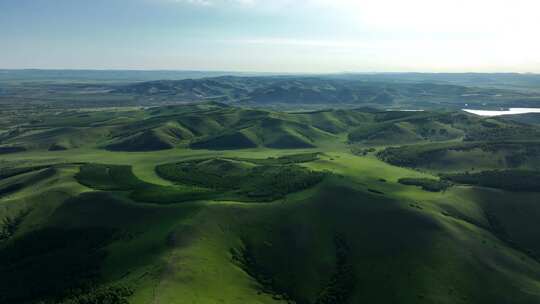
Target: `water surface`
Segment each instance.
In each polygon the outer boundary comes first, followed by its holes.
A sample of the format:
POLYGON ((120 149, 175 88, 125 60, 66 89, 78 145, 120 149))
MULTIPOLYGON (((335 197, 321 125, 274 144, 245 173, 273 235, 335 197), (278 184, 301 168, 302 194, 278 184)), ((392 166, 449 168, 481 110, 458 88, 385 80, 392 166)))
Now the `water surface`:
POLYGON ((540 113, 540 108, 510 108, 507 110, 479 110, 467 109, 463 109, 463 111, 477 115, 482 116, 487 116, 485 117, 492 116, 513 115, 519 114, 536 113, 540 113))

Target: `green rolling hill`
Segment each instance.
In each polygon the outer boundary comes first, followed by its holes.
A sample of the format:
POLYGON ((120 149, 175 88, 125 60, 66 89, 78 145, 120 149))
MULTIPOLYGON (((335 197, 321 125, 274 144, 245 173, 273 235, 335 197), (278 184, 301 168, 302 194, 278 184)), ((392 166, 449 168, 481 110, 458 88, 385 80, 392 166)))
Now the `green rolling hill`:
POLYGON ((215 150, 246 149, 261 147, 280 149, 301 149, 321 147, 328 143, 340 141, 345 134, 351 144, 384 145, 426 142, 464 141, 533 140, 540 138, 540 131, 533 125, 516 122, 501 118, 480 118, 473 115, 457 112, 416 112, 382 111, 366 108, 347 110, 322 110, 310 112, 280 112, 259 109, 237 108, 218 103, 204 103, 193 105, 151 108, 118 112, 92 112, 84 114, 74 111, 61 113, 65 119, 62 123, 55 118, 37 116, 31 123, 14 127, 2 134, 0 143, 5 149, 16 147, 32 150, 48 149, 61 150, 96 147, 119 152, 156 151, 188 146, 197 149, 215 150), (69 126, 80 118, 75 127, 69 126))
MULTIPOLYGON (((208 102, 157 107, 51 110, 26 112, 0 134, 0 192, 0 303, 92 304, 217 303, 331 304, 362 303, 538 303, 540 299, 540 238, 539 128, 536 124, 502 118, 483 118, 457 111, 400 112, 367 108, 285 112, 208 102)), ((195 93, 217 85, 211 81, 181 83, 195 93)), ((158 82, 158 93, 143 88, 138 94, 161 94, 177 85, 158 82)), ((245 94, 236 90, 235 79, 223 78, 229 83, 227 94, 245 94)), ((273 92, 292 98, 300 93, 284 88, 273 92)), ((307 80, 302 86, 315 85, 316 81, 307 80)))

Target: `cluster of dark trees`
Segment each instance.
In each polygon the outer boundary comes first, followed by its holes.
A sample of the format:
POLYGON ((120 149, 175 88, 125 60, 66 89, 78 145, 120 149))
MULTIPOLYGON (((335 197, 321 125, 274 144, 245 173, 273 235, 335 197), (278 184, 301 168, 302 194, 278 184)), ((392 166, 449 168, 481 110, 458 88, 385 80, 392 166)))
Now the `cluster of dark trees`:
MULTIPOLYGON (((334 237, 334 241, 336 253, 335 269, 325 286, 322 289, 313 303, 316 304, 342 304, 347 302, 354 290, 356 283, 356 278, 353 265, 350 259, 350 249, 347 243, 343 237, 338 235, 334 237)), ((310 303, 305 299, 299 299, 294 296, 292 290, 287 290, 288 286, 282 287, 276 282, 270 269, 260 264, 256 257, 254 248, 250 243, 244 241, 244 245, 242 249, 232 249, 231 252, 233 261, 238 265, 259 283, 260 291, 269 294, 273 295, 275 299, 283 300, 289 303, 310 303)))
POLYGON ((420 187, 424 190, 432 192, 440 192, 445 190, 452 186, 452 183, 447 180, 442 179, 436 180, 438 179, 420 178, 402 178, 398 180, 400 184, 420 187))
POLYGON ((396 166, 411 167, 415 167, 437 161, 439 157, 448 151, 469 151, 475 149, 480 149, 483 151, 493 153, 503 151, 507 154, 506 159, 508 166, 513 167, 518 167, 527 160, 533 158, 538 158, 540 154, 540 144, 533 142, 476 142, 454 143, 445 143, 425 145, 413 145, 397 147, 389 147, 376 154, 380 159, 396 166))
POLYGON ((495 141, 493 142, 508 140, 525 140, 540 139, 540 131, 538 128, 531 126, 505 126, 498 125, 488 128, 474 128, 468 131, 465 136, 464 141, 495 141))
POLYGON ((316 152, 317 153, 306 153, 289 155, 278 157, 271 157, 264 159, 256 159, 238 158, 234 159, 237 160, 249 162, 262 165, 282 165, 295 164, 311 162, 319 159, 320 153, 316 152))
MULTIPOLYGON (((281 198, 289 193, 300 191, 311 187, 320 182, 328 174, 324 172, 316 172, 300 166, 292 164, 288 165, 261 165, 251 168, 247 168, 244 170, 240 168, 233 168, 228 172, 221 170, 216 170, 210 167, 205 167, 204 164, 198 166, 199 162, 185 162, 177 164, 158 166, 157 171, 159 175, 167 179, 190 185, 214 189, 220 189, 224 191, 233 191, 251 198, 255 198, 265 200, 273 200, 281 198)), ((307 155, 300 157, 280 160, 276 159, 266 161, 273 162, 283 162, 285 163, 301 161, 308 159, 312 159, 313 155, 307 155)), ((223 166, 228 165, 225 162, 223 166)))
MULTIPOLYGON (((230 172, 219 172, 209 167, 208 168, 203 164, 200 163, 203 161, 194 161, 190 162, 183 162, 175 164, 169 164, 157 166, 156 171, 160 176, 166 179, 189 185, 205 187, 215 189, 224 189, 233 188, 238 186, 239 180, 237 180, 246 174, 238 175, 234 175, 230 172)), ((227 161, 223 160, 224 164, 227 161)))
POLYGON ((422 137, 427 138, 431 138, 437 136, 446 136, 450 133, 445 129, 431 129, 427 128, 425 129, 421 129, 420 132, 419 132, 422 137))
POLYGON ((458 174, 447 174, 442 176, 443 178, 455 183, 503 189, 511 191, 521 191, 540 192, 540 171, 516 170, 494 170, 492 171, 484 171, 476 173, 471 173, 467 172, 458 174))
POLYGON ((7 216, 2 220, 0 230, 0 241, 8 239, 12 236, 13 236, 24 219, 29 213, 31 211, 28 209, 24 210, 22 210, 14 216, 7 216))
MULTIPOLYGON (((68 299, 61 302, 61 304, 129 304, 128 299, 126 299, 134 293, 131 288, 124 286, 110 286, 91 290, 91 291, 80 294, 76 294, 72 296, 68 299)), ((46 304, 46 301, 41 303, 46 304)))
POLYGON ((270 166, 260 166, 253 169, 248 178, 246 186, 242 190, 250 197, 263 197, 269 200, 273 200, 281 198, 287 194, 307 189, 321 182, 328 173, 312 171, 306 168, 294 165, 287 165, 278 167, 270 166))
POLYGON ((328 283, 321 292, 316 300, 315 304, 337 304, 346 303, 350 296, 351 296, 356 284, 356 279, 353 265, 349 258, 350 252, 349 254, 350 249, 344 238, 340 236, 336 236, 334 241, 336 250, 336 266, 334 274, 331 277, 328 283))
POLYGON ((260 292, 272 295, 277 299, 286 301, 288 303, 292 304, 296 303, 290 295, 288 291, 279 287, 272 275, 264 266, 260 264, 256 257, 253 247, 250 242, 244 241, 242 249, 231 249, 232 261, 239 266, 259 284, 258 288, 260 292))
POLYGON ((370 153, 376 152, 376 149, 374 148, 364 148, 353 146, 351 149, 351 153, 358 156, 365 156, 369 154, 370 153))
POLYGON ((427 148, 423 146, 413 146, 391 147, 385 149, 377 153, 377 157, 382 160, 395 166, 408 167, 416 167, 434 160, 438 157, 446 152, 449 148, 445 146, 437 146, 439 145, 427 148))
POLYGON ((538 158, 540 157, 540 144, 536 143, 529 143, 525 144, 520 144, 508 145, 508 150, 512 151, 512 153, 509 153, 505 158, 507 165, 512 168, 515 168, 520 166, 527 162, 528 160, 538 158))

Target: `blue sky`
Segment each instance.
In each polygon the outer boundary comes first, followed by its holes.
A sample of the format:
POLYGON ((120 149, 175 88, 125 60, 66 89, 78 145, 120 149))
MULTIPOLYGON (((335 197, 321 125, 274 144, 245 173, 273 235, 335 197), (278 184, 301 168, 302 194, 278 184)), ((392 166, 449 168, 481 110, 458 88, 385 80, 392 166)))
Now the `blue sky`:
POLYGON ((538 37, 540 2, 535 0, 309 0, 27 0, 0 0, 0 68, 86 68, 109 69, 175 69, 322 73, 327 72, 418 71, 432 72, 495 71, 540 72, 540 41, 538 37))

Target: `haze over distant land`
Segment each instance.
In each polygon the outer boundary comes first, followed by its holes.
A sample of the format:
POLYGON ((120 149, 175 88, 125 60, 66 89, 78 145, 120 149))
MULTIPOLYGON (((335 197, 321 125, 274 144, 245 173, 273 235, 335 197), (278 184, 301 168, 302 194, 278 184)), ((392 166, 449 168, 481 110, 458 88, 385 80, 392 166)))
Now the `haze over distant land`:
POLYGON ((540 41, 536 38, 540 22, 537 16, 540 3, 534 0, 516 0, 511 2, 500 0, 435 0, 394 1, 390 0, 304 0, 300 1, 284 0, 265 1, 257 0, 112 0, 80 1, 58 0, 2 0, 0 4, 0 36, 2 40, 0 51, 0 68, 139 69, 164 69, 269 72, 296 72, 323 73, 347 71, 361 72, 382 71, 462 72, 467 71, 490 72, 540 72, 540 41))

